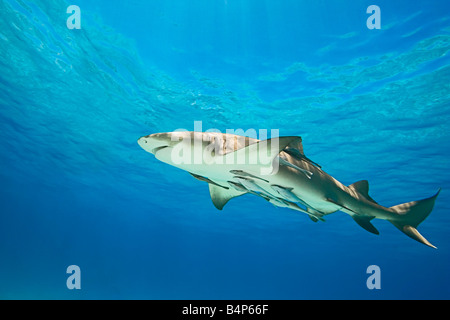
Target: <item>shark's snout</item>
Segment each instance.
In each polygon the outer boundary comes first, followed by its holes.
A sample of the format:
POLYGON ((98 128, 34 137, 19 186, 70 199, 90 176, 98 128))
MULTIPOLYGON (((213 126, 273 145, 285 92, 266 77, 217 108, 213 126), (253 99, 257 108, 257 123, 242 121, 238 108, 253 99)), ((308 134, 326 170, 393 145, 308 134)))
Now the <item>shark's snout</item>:
POLYGON ((171 146, 171 139, 169 135, 168 134, 160 133, 155 133, 157 134, 153 134, 146 136, 144 136, 139 139, 138 140, 138 144, 146 151, 150 153, 155 154, 157 151, 169 146, 171 146))
POLYGON ((145 136, 138 139, 138 143, 142 149, 143 148, 146 151, 154 154, 154 149, 157 149, 161 147, 168 146, 166 145, 168 144, 163 141, 159 141, 159 140, 154 138, 150 136, 145 136))

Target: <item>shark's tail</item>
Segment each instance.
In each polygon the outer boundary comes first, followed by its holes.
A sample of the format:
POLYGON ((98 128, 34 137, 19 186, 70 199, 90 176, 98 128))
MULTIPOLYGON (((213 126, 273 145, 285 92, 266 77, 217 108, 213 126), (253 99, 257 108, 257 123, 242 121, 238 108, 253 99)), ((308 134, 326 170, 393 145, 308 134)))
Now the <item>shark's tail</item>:
POLYGON ((437 248, 433 245, 420 234, 416 228, 417 228, 420 223, 426 219, 426 218, 431 212, 434 206, 436 199, 440 192, 440 189, 435 195, 429 198, 417 201, 414 201, 394 206, 390 208, 397 213, 396 219, 388 220, 401 231, 413 239, 426 245, 436 249, 437 248))

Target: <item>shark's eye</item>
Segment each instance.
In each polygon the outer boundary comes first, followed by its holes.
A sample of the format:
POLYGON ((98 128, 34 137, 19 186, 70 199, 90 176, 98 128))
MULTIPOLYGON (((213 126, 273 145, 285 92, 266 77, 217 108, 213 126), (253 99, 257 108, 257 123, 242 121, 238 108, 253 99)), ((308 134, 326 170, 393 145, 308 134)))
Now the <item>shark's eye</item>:
POLYGON ((145 143, 147 143, 147 140, 144 140, 145 143))

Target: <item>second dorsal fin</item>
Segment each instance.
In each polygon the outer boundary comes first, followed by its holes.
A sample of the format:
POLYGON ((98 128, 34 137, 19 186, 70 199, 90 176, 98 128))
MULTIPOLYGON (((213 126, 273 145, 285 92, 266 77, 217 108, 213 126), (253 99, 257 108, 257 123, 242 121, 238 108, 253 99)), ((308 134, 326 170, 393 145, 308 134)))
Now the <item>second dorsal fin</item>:
POLYGON ((368 200, 374 203, 378 203, 370 197, 369 192, 369 184, 367 180, 360 180, 362 181, 358 181, 348 186, 351 189, 357 192, 363 196, 368 200))

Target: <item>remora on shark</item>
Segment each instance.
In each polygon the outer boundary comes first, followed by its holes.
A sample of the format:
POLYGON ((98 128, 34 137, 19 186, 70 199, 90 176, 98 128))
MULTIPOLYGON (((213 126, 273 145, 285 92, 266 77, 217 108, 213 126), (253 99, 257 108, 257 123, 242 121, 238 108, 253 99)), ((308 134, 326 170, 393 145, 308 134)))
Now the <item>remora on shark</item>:
POLYGON ((260 140, 236 135, 213 132, 195 132, 182 131, 178 132, 157 133, 142 137, 137 142, 146 151, 155 155, 158 160, 187 171, 197 179, 208 183, 212 202, 217 209, 221 210, 230 199, 246 194, 251 194, 261 197, 276 206, 287 208, 305 213, 315 222, 319 220, 324 221, 324 216, 340 210, 350 215, 359 226, 372 233, 380 234, 370 221, 375 218, 387 220, 411 238, 431 247, 436 248, 418 232, 417 227, 431 212, 440 190, 432 197, 388 207, 381 206, 368 195, 369 187, 367 180, 359 181, 348 186, 344 185, 323 171, 319 165, 304 155, 301 137, 293 136, 278 137, 266 140, 260 140))

